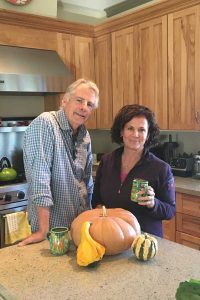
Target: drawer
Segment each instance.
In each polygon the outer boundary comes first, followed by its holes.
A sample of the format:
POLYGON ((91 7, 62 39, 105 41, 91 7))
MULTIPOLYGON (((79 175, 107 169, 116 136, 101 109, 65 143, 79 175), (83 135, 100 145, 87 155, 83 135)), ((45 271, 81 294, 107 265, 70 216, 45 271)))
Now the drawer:
POLYGON ((182 213, 193 216, 200 217, 200 197, 186 194, 180 193, 176 193, 176 211, 180 213, 182 213))
POLYGON ((184 245, 197 250, 200 250, 200 238, 196 237, 195 237, 191 235, 176 231, 176 242, 180 244, 184 245))
POLYGON ((200 218, 178 213, 176 213, 176 230, 182 232, 190 234, 197 237, 200 237, 200 218))

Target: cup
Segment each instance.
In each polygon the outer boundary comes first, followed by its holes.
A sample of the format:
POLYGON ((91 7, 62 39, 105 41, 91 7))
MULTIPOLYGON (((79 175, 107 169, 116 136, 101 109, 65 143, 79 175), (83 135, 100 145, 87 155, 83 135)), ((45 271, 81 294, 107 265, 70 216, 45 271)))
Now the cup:
POLYGON ((138 197, 143 196, 144 198, 147 194, 148 190, 148 181, 139 179, 135 179, 134 181, 133 179, 131 194, 131 200, 134 202, 138 202, 138 197), (142 190, 140 189, 144 189, 144 193, 142 195, 138 195, 138 192, 142 190))
POLYGON ((68 231, 69 231, 67 227, 54 227, 56 228, 52 228, 47 234, 47 238, 49 242, 50 246, 50 250, 51 254, 58 256, 60 256, 66 254, 69 249, 69 238, 68 231))

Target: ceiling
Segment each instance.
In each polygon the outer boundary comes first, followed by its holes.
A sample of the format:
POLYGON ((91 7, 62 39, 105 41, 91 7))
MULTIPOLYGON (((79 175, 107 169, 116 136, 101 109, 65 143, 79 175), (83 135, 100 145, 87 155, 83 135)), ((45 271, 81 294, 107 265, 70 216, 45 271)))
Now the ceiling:
POLYGON ((157 0, 94 0, 58 0, 58 18, 65 19, 72 21, 76 21, 89 24, 94 24, 102 21, 102 20, 112 16, 118 14, 127 10, 146 3, 152 1, 159 1, 157 0))
POLYGON ((123 0, 89 0, 63 0, 61 1, 65 4, 69 4, 86 8, 91 9, 102 11, 106 8, 118 3, 125 1, 123 0))
POLYGON ((125 0, 70 0, 58 0, 58 17, 62 19, 66 19, 70 21, 78 21, 83 23, 94 24, 100 22, 100 20, 105 19, 107 15, 104 9, 124 1, 125 0))

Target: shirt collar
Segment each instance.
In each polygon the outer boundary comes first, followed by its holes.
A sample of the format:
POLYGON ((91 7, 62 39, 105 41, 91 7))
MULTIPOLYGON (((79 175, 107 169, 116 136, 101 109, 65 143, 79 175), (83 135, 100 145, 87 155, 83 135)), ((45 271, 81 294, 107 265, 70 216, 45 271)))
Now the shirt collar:
MULTIPOLYGON (((63 109, 62 107, 60 110, 56 112, 57 118, 57 119, 62 130, 64 130, 69 131, 71 135, 73 135, 73 131, 71 126, 63 109)), ((87 131, 84 125, 82 125, 78 128, 77 133, 77 138, 81 138, 81 137, 85 136, 85 135, 87 131)))

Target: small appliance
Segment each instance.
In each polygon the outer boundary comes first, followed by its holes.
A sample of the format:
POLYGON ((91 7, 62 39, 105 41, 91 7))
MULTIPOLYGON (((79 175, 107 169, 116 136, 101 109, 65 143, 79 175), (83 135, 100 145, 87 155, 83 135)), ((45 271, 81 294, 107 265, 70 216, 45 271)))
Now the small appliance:
POLYGON ((200 179, 200 154, 198 151, 198 154, 194 155, 194 161, 193 174, 193 178, 198 179, 200 179))
POLYGON ((192 176, 193 172, 193 169, 194 161, 193 157, 175 157, 177 158, 173 158, 170 162, 170 166, 171 164, 172 171, 175 176, 187 177, 192 176))

